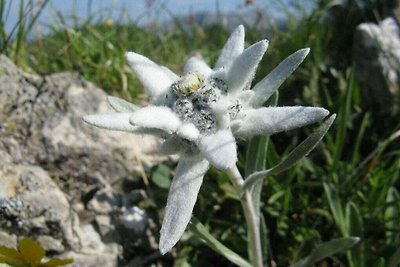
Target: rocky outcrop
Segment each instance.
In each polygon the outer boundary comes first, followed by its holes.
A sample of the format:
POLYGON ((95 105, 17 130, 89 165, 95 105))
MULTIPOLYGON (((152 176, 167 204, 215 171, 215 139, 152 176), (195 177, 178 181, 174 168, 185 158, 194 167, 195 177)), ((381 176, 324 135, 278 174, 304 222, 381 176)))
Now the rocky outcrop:
POLYGON ((396 21, 392 18, 387 18, 377 25, 372 23, 364 23, 359 25, 356 30, 354 51, 355 59, 356 76, 362 83, 364 97, 369 104, 376 105, 378 110, 391 111, 399 108, 400 86, 400 30, 396 21))
POLYGON ((140 184, 140 174, 144 170, 165 159, 154 155, 158 142, 155 138, 127 133, 104 131, 82 123, 81 117, 86 114, 110 111, 103 91, 74 73, 62 73, 43 77, 27 74, 19 69, 8 59, 1 54, 0 62, 0 245, 15 246, 19 237, 25 236, 40 241, 51 255, 72 256, 75 260, 74 266, 116 266, 122 255, 133 255, 132 251, 136 248, 151 252, 157 248, 153 232, 157 229, 146 211, 134 206, 147 195, 144 190, 117 190, 114 186, 128 181, 132 184, 140 184))

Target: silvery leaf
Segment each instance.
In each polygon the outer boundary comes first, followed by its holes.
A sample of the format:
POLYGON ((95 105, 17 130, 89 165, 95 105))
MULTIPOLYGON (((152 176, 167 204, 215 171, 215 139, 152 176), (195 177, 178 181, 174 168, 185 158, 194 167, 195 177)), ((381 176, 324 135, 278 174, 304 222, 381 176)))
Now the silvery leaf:
MULTIPOLYGON (((128 62, 131 67, 134 71, 138 77, 140 81, 151 97, 156 97, 165 94, 169 87, 175 80, 171 79, 171 75, 170 71, 165 71, 165 67, 161 67, 146 57, 136 53, 132 52, 127 52, 125 55, 128 62)), ((178 76, 175 77, 178 78, 178 76)))
POLYGON ((220 130, 214 134, 207 135, 202 137, 199 142, 198 146, 201 152, 207 160, 209 160, 212 165, 219 169, 225 170, 231 167, 235 164, 237 160, 237 156, 236 143, 231 131, 229 130, 220 130))
POLYGON ((134 126, 129 123, 129 119, 132 114, 134 113, 128 112, 126 113, 115 113, 103 114, 87 115, 83 117, 83 121, 94 126, 101 128, 112 130, 131 132, 135 131, 138 127, 134 126))
POLYGON ((203 59, 193 56, 187 61, 184 67, 184 74, 186 74, 190 72, 197 72, 202 74, 205 76, 207 76, 211 74, 212 70, 203 59))
POLYGON ((170 134, 177 131, 181 125, 181 121, 177 116, 170 108, 162 106, 147 106, 149 107, 142 108, 132 113, 129 119, 130 123, 135 126, 139 126, 149 128, 153 128, 162 130, 170 134))
POLYGON ((267 76, 254 86, 253 90, 255 94, 251 102, 252 106, 256 107, 260 106, 265 103, 281 85, 297 68, 303 61, 308 54, 310 50, 309 48, 305 48, 297 51, 288 57, 283 61, 270 73, 267 76))
POLYGON ((191 141, 195 141, 199 138, 200 134, 199 130, 196 127, 193 123, 183 123, 179 129, 178 128, 177 135, 178 135, 182 138, 191 141))
POLYGON ((251 90, 243 90, 245 91, 240 91, 237 95, 238 100, 239 98, 240 104, 244 107, 250 106, 249 105, 250 101, 254 95, 254 92, 251 90))
POLYGON ((250 86, 251 82, 254 77, 258 65, 267 49, 268 45, 268 40, 263 40, 252 45, 243 51, 233 62, 231 66, 228 71, 227 76, 228 90, 232 93, 240 91, 245 89, 250 86))
POLYGON ((245 31, 243 25, 239 25, 231 35, 224 46, 218 59, 216 64, 215 65, 214 70, 216 70, 222 68, 229 68, 230 65, 235 58, 243 52, 244 48, 244 43, 245 31))
POLYGON ((190 220, 193 209, 197 199, 198 193, 202 183, 205 174, 209 167, 208 161, 198 156, 196 157, 181 157, 176 170, 176 174, 173 180, 169 191, 166 209, 164 219, 162 224, 159 248, 161 254, 167 253, 178 242, 185 230, 190 220))
POLYGON ((294 107, 266 107, 255 109, 244 110, 241 118, 232 123, 232 128, 236 136, 246 137, 250 136, 263 134, 270 135, 280 132, 294 129, 313 123, 322 119, 330 113, 325 108, 314 107, 292 106, 294 107))
POLYGON ((173 72, 173 71, 166 67, 165 66, 159 65, 164 72, 169 76, 172 81, 175 81, 179 79, 179 76, 173 72))

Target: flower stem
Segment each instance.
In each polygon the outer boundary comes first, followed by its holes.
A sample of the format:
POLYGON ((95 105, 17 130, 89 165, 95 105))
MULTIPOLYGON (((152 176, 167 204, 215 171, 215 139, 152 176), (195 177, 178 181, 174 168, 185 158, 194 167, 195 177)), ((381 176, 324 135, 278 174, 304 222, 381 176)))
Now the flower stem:
POLYGON ((263 267, 263 261, 261 245, 259 219, 255 210, 251 192, 248 189, 243 192, 243 188, 244 180, 241 175, 236 165, 234 165, 226 171, 237 192, 240 197, 240 199, 246 220, 248 231, 250 250, 250 259, 254 267, 263 267))

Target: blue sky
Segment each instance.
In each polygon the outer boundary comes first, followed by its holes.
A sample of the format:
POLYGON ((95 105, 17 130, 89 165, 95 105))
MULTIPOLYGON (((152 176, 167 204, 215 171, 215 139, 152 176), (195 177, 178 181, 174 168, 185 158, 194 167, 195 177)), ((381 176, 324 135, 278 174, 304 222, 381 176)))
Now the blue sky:
MULTIPOLYGON (((114 20, 133 20, 142 25, 156 20, 161 21, 172 18, 165 9, 169 10, 172 14, 177 16, 186 15, 191 13, 212 12, 216 11, 217 2, 221 12, 234 12, 244 10, 243 6, 244 0, 170 0, 51 0, 40 17, 39 22, 42 30, 46 31, 46 27, 57 25, 56 13, 59 11, 66 17, 73 15, 79 19, 76 21, 83 21, 87 18, 88 14, 97 14, 95 21, 110 18, 114 20), (150 9, 148 5, 149 2, 154 2, 150 9)), ((11 3, 10 13, 6 21, 6 31, 9 31, 17 23, 18 17, 18 10, 21 0, 7 1, 7 5, 11 3)), ((279 12, 279 8, 277 3, 282 0, 260 0, 255 2, 265 10, 270 11, 271 15, 276 16, 279 12)), ((285 0, 282 2, 290 3, 295 2, 302 3, 310 1, 292 0, 285 0)), ((24 3, 29 2, 25 0, 24 3)))

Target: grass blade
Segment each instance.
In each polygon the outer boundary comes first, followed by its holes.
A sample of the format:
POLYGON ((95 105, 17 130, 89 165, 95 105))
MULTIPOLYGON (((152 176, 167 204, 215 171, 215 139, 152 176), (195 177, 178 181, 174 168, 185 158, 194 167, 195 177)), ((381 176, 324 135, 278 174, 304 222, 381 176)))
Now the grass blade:
POLYGON ((347 236, 347 229, 341 202, 338 194, 334 187, 329 182, 325 181, 324 180, 323 185, 332 214, 335 222, 342 234, 342 235, 347 236))
POLYGON ((400 263, 400 248, 398 248, 395 253, 391 256, 388 267, 397 267, 400 263))
POLYGON ((386 243, 389 244, 393 244, 399 241, 400 237, 400 235, 398 232, 393 230, 398 226, 400 218, 400 196, 396 188, 392 187, 387 191, 386 204, 388 205, 386 209, 384 214, 385 228, 387 229, 385 234, 386 236, 386 243))
POLYGON ((333 165, 332 167, 335 171, 338 167, 339 161, 341 157, 344 145, 345 138, 346 134, 347 123, 349 118, 351 114, 351 103, 353 92, 356 86, 353 76, 353 72, 350 72, 348 79, 350 79, 346 87, 346 83, 342 80, 344 79, 341 75, 339 81, 339 87, 345 87, 346 92, 344 98, 345 104, 341 106, 340 110, 338 113, 338 127, 335 144, 335 148, 333 158, 333 165))
MULTIPOLYGON (((356 236, 361 238, 364 236, 364 232, 363 221, 360 214, 358 207, 352 202, 348 202, 346 208, 346 216, 348 224, 348 236, 356 236)), ((361 242, 356 245, 350 250, 348 254, 350 266, 355 267, 361 267, 365 266, 364 244, 361 242)))
POLYGON ((359 160, 359 152, 361 143, 364 137, 365 132, 366 128, 370 121, 370 113, 366 113, 362 120, 361 124, 357 137, 354 147, 353 151, 352 160, 352 165, 355 166, 359 160))
POLYGON ((210 234, 202 223, 192 216, 191 222, 189 223, 188 228, 190 231, 206 243, 211 249, 227 258, 231 262, 241 267, 251 267, 251 264, 245 260, 240 256, 225 246, 217 240, 210 234))
POLYGON ((349 237, 347 238, 343 238, 335 239, 317 246, 310 255, 291 266, 294 267, 312 267, 316 263, 327 257, 329 257, 337 253, 342 252, 347 250, 356 244, 360 239, 356 237, 349 237))

